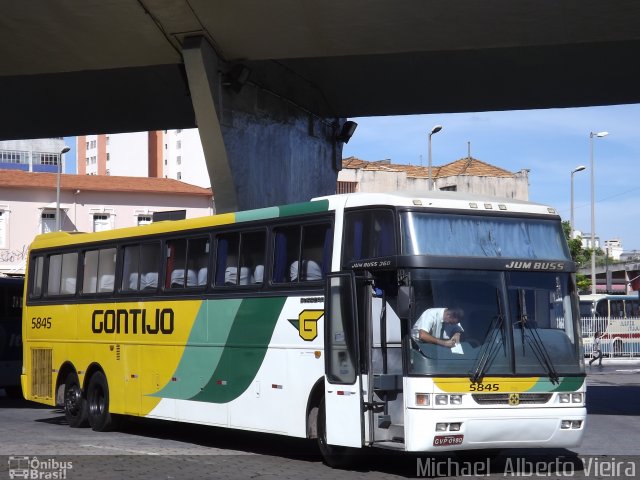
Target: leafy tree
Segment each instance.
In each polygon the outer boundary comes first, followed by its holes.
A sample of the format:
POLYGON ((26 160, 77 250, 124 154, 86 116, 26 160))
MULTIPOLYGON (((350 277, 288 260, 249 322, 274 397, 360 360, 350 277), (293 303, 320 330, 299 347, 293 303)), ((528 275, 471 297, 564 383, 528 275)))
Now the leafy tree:
MULTIPOLYGON (((571 227, 569 221, 563 221, 562 224, 563 229, 570 251, 572 259, 577 263, 578 267, 588 266, 590 263, 592 249, 587 249, 582 246, 582 237, 571 238, 571 227)), ((590 277, 582 274, 576 274, 576 281, 579 292, 586 292, 591 290, 591 281, 590 277)), ((595 251, 597 255, 599 249, 595 251)))

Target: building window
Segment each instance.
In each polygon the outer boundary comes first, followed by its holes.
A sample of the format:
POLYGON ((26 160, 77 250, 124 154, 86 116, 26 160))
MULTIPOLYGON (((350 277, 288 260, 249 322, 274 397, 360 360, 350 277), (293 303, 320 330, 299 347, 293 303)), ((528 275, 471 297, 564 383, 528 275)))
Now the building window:
POLYGON ((49 212, 43 212, 41 216, 41 233, 46 233, 55 231, 56 217, 55 213, 49 212))
POLYGON ((0 249, 4 249, 7 248, 6 234, 7 228, 6 229, 7 220, 8 216, 5 211, 1 210, 0 211, 0 249))
POLYGON ((28 159, 27 152, 13 151, 2 151, 0 154, 0 163, 5 163, 24 164, 28 163, 28 159))
POLYGON ((179 166, 181 163, 181 156, 177 156, 176 158, 176 162, 179 166))
POLYGON ((152 223, 152 216, 150 215, 138 215, 137 218, 137 224, 138 226, 150 224, 152 223))
POLYGON ((337 184, 337 188, 336 193, 338 194, 349 193, 353 193, 357 191, 358 182, 342 181, 338 181, 337 184))
POLYGON ((180 180, 181 180, 181 172, 177 172, 177 179, 180 180))
POLYGON ((87 150, 90 149, 90 143, 88 140, 86 143, 86 148, 87 150))
POLYGON ((457 191, 457 186, 455 185, 448 185, 450 186, 445 186, 438 189, 441 191, 457 191))
POLYGON ((106 156, 106 160, 109 161, 110 159, 110 153, 107 153, 106 156))
POLYGON ((168 163, 168 161, 165 157, 164 162, 165 167, 168 163))
POLYGON ((181 140, 178 140, 176 143, 176 147, 177 149, 181 149, 181 140))
POLYGON ((96 232, 103 231, 111 229, 111 219, 109 214, 93 214, 93 231, 96 232))
POLYGON ((51 153, 33 152, 32 163, 35 165, 57 165, 60 160, 60 154, 51 153))

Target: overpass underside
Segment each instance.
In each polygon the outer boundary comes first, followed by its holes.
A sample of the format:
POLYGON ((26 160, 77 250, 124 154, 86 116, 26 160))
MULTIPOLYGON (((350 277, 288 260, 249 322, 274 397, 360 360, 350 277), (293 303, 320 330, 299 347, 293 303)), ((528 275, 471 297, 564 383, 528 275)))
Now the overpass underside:
POLYGON ((640 55, 640 3, 635 0, 538 0, 478 2, 474 0, 335 0, 235 1, 183 0, 113 0, 106 3, 82 0, 32 0, 28 2, 5 2, 0 20, 0 44, 4 50, 0 66, 0 139, 13 139, 199 127, 219 212, 308 199, 312 196, 333 193, 343 142, 338 137, 345 117, 586 106, 640 102, 638 59, 640 55))

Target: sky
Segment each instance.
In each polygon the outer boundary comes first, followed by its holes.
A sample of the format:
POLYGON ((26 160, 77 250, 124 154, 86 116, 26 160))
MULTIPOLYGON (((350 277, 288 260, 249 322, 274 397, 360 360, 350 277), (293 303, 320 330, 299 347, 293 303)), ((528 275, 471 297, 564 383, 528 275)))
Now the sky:
POLYGON ((640 104, 577 108, 399 116, 351 118, 359 124, 353 136, 343 149, 343 158, 352 156, 369 161, 388 159, 397 164, 428 165, 428 135, 434 125, 442 125, 442 130, 432 136, 432 160, 434 166, 443 165, 467 156, 468 141, 474 158, 512 172, 529 169, 529 200, 554 206, 564 221, 570 219, 571 170, 581 165, 588 168, 574 174, 574 208, 575 228, 587 234, 591 232, 590 132, 609 132, 608 136, 593 139, 595 194, 595 232, 601 240, 620 239, 625 251, 640 250, 640 212, 636 209, 640 204, 640 104))

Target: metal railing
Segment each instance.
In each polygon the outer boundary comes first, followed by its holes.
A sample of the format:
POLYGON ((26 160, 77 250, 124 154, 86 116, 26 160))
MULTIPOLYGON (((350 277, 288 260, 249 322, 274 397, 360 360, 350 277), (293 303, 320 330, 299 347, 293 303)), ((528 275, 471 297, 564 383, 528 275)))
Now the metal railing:
POLYGON ((582 317, 581 322, 583 347, 585 356, 591 356, 593 352, 594 337, 596 332, 603 332, 601 339, 601 348, 605 357, 617 357, 621 358, 640 357, 640 317, 617 318, 597 317, 582 317))

